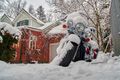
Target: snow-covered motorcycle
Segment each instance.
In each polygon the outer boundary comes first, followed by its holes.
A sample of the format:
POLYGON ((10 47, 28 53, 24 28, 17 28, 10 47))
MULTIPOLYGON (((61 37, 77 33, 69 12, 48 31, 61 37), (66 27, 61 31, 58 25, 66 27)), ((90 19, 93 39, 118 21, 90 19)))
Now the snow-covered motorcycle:
POLYGON ((71 61, 75 62, 81 60, 85 60, 89 62, 93 59, 95 59, 97 56, 98 51, 98 47, 97 43, 93 40, 92 39, 91 35, 95 29, 87 27, 86 25, 86 21, 82 18, 84 17, 75 16, 77 17, 74 17, 67 19, 68 33, 60 42, 60 44, 58 48, 57 49, 57 55, 53 60, 51 63, 51 64, 55 64, 57 65, 66 67, 69 66, 69 65, 71 61))

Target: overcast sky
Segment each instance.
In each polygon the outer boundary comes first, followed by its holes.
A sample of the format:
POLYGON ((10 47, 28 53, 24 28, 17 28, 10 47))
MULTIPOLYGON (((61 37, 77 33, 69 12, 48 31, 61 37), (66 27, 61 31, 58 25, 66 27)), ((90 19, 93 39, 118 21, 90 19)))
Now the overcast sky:
POLYGON ((50 9, 49 5, 44 1, 46 0, 26 0, 27 2, 27 8, 26 6, 27 10, 30 4, 32 4, 33 5, 35 9, 39 6, 42 5, 44 7, 45 11, 49 10, 50 9))

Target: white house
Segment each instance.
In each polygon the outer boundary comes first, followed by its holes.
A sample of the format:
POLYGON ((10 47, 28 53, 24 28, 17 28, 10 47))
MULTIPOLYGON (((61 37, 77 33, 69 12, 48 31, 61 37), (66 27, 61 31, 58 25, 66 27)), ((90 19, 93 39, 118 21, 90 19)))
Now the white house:
POLYGON ((11 24, 12 24, 12 20, 5 14, 0 18, 0 22, 5 22, 11 24))
POLYGON ((32 15, 28 13, 25 9, 22 9, 18 15, 18 17, 17 15, 13 21, 13 25, 16 27, 22 26, 26 26, 33 27, 31 26, 38 27, 42 27, 44 24, 45 23, 41 21, 32 15))

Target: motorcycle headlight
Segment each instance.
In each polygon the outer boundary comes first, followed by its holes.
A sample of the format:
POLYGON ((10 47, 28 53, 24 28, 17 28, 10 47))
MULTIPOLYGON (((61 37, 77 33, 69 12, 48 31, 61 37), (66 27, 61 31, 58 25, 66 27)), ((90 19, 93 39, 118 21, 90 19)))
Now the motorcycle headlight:
POLYGON ((75 27, 75 29, 79 32, 84 31, 85 27, 86 26, 82 23, 77 23, 75 27))
POLYGON ((91 33, 85 33, 85 37, 90 37, 91 35, 91 33))
POLYGON ((91 35, 91 33, 88 33, 89 38, 91 35))
POLYGON ((67 23, 68 27, 69 27, 73 26, 73 21, 72 20, 68 20, 67 23))

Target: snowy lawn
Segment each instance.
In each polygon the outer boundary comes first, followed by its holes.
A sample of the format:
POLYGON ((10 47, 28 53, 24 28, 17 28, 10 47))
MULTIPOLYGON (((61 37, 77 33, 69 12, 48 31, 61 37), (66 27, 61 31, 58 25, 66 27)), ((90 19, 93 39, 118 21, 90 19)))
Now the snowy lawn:
POLYGON ((75 63, 72 62, 69 67, 62 67, 49 64, 8 64, 4 62, 0 61, 0 80, 120 80, 120 57, 110 57, 110 55, 109 54, 105 55, 103 54, 99 54, 98 59, 90 63, 84 61, 80 61, 75 63))

